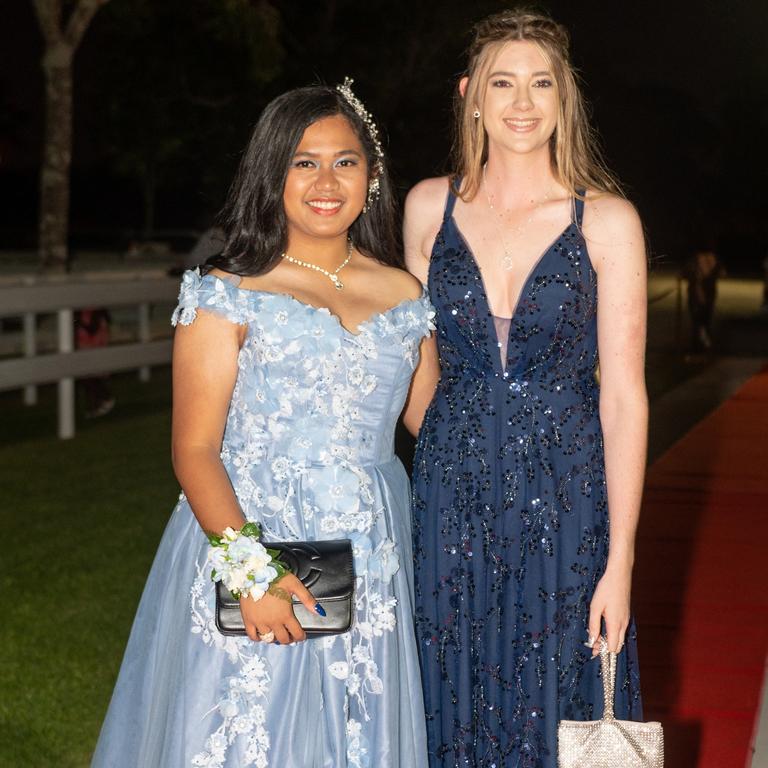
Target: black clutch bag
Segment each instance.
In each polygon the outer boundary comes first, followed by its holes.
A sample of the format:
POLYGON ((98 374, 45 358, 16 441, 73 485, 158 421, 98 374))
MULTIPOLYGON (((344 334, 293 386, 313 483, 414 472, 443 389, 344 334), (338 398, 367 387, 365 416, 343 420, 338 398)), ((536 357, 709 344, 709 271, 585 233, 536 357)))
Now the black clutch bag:
MULTIPOLYGON (((265 546, 280 553, 276 559, 283 563, 311 592, 326 613, 325 618, 308 610, 294 596, 292 605, 296 617, 309 639, 347 632, 351 626, 353 611, 354 579, 353 557, 351 541, 347 539, 337 540, 301 542, 264 542, 265 546)), ((215 619, 218 630, 225 635, 246 635, 238 599, 237 601, 219 580, 216 584, 216 604, 215 619)))

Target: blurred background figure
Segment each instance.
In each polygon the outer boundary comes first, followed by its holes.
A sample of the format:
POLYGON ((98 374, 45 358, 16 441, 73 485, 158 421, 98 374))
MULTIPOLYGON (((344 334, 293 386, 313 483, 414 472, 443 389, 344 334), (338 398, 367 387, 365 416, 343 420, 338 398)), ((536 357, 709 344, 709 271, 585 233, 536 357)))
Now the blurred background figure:
POLYGON ((224 247, 225 237, 223 228, 211 223, 209 218, 200 228, 192 246, 188 251, 181 253, 178 261, 168 271, 168 276, 180 276, 185 270, 193 269, 207 262, 208 259, 221 253, 224 247))
MULTIPOLYGON (((110 316, 108 310, 101 308, 84 308, 76 313, 76 345, 78 349, 94 348, 107 346, 109 342, 109 330, 110 316)), ((106 415, 114 408, 115 400, 111 389, 109 375, 104 375, 85 378, 80 380, 85 400, 85 418, 95 418, 106 415)))
POLYGON ((710 242, 701 247, 697 247, 685 266, 683 276, 688 286, 688 305, 691 333, 690 353, 699 353, 709 351, 712 346, 712 326, 717 293, 717 281, 724 273, 723 267, 710 242))
POLYGON ((183 266, 183 270, 192 269, 206 262, 209 258, 220 253, 223 249, 225 240, 223 230, 217 226, 211 226, 202 232, 192 248, 185 256, 183 266))

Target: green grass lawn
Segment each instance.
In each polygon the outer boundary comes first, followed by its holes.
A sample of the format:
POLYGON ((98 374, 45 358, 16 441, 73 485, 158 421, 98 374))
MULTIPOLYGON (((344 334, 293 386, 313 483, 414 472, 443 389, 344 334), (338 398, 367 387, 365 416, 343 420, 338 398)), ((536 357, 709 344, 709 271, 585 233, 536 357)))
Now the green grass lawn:
POLYGON ((117 407, 111 415, 91 422, 79 420, 77 437, 69 442, 56 440, 55 391, 52 386, 41 390, 41 405, 24 409, 16 392, 0 397, 0 533, 2 537, 0 609, 0 766, 7 768, 74 768, 88 765, 115 679, 132 619, 157 543, 179 492, 170 467, 170 376, 161 369, 149 384, 140 384, 134 374, 114 379, 117 407))

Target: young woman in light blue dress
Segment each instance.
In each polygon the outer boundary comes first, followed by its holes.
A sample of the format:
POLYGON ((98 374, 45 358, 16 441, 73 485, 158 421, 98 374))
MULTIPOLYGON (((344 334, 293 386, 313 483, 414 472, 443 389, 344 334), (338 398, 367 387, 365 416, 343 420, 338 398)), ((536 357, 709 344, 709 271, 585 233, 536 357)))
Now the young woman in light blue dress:
POLYGON ((346 85, 336 89, 321 86, 290 91, 268 105, 257 124, 231 191, 225 217, 226 247, 213 268, 185 273, 173 321, 177 325, 174 352, 173 464, 183 492, 162 540, 144 592, 92 765, 97 768, 180 768, 184 766, 282 768, 411 768, 427 764, 424 713, 413 625, 412 559, 408 479, 393 451, 395 423, 407 400, 404 421, 415 432, 431 395, 438 366, 430 334, 432 310, 417 280, 401 269, 394 236, 394 204, 375 125, 346 85), (312 611, 316 605, 310 593, 290 573, 258 600, 243 595, 240 602, 248 637, 222 636, 216 627, 208 534, 241 529, 247 520, 260 524, 265 541, 352 539, 356 571, 354 617, 350 632, 307 641, 284 593, 295 595, 312 611))

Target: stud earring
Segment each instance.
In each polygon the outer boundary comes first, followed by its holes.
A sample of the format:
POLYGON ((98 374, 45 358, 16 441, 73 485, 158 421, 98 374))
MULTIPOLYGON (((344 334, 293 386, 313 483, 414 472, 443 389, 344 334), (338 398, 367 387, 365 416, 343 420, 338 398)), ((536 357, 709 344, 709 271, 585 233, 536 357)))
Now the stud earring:
POLYGON ((473 117, 476 119, 479 119, 481 115, 480 111, 477 109, 475 109, 473 113, 473 117))

